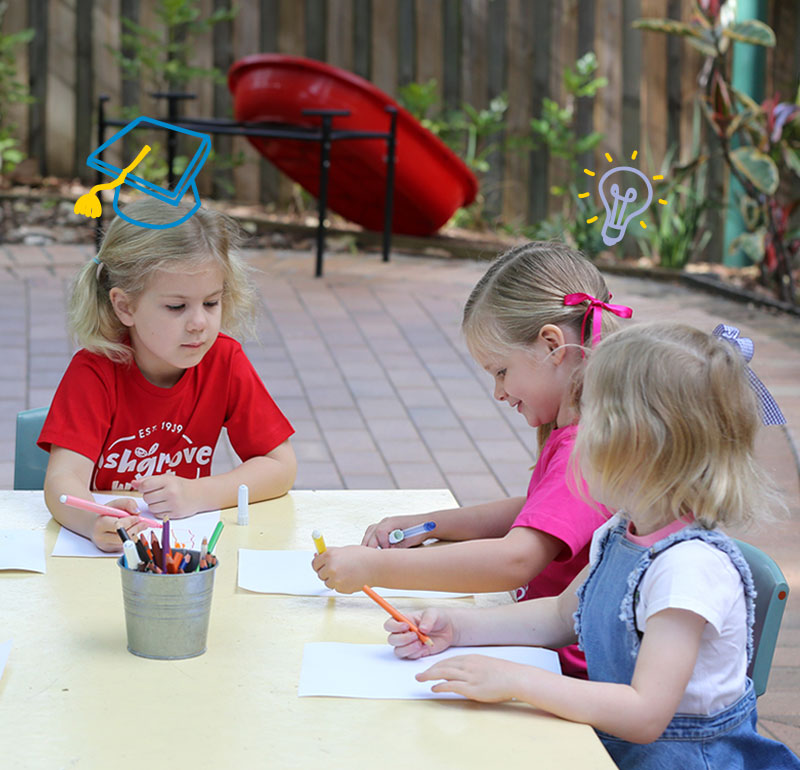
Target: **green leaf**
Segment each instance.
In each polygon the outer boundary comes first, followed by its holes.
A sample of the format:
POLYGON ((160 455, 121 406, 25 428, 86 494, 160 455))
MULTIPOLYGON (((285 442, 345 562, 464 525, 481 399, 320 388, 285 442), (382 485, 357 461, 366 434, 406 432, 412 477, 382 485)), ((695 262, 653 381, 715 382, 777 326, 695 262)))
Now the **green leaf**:
POLYGON ((771 28, 766 24, 758 20, 752 19, 735 22, 721 31, 723 35, 735 41, 768 47, 774 47, 776 42, 775 34, 771 28))
POLYGON ((744 233, 735 238, 731 243, 729 249, 729 253, 732 254, 741 249, 754 263, 759 263, 763 260, 765 249, 766 228, 761 228, 751 233, 744 233))
POLYGON ((699 38, 702 34, 702 30, 697 26, 670 19, 656 18, 644 18, 633 21, 633 28, 661 32, 681 36, 699 38))
POLYGON ((769 156, 750 146, 743 146, 732 151, 730 156, 733 166, 761 192, 771 195, 776 191, 779 183, 779 172, 777 166, 769 156))
POLYGON ((699 38, 692 37, 688 39, 688 43, 700 51, 703 55, 711 57, 717 57, 718 52, 713 43, 704 38, 699 38))
POLYGON ((783 154, 784 160, 788 168, 792 170, 796 175, 800 177, 800 151, 794 149, 789 147, 783 147, 783 154))
POLYGON ((754 231, 763 219, 763 212, 759 203, 748 195, 743 194, 739 201, 739 209, 743 219, 746 229, 750 231, 754 231))
POLYGON ((731 121, 725 132, 726 137, 729 139, 744 125, 748 127, 752 120, 760 114, 760 110, 753 112, 749 110, 743 110, 742 112, 738 112, 731 121))

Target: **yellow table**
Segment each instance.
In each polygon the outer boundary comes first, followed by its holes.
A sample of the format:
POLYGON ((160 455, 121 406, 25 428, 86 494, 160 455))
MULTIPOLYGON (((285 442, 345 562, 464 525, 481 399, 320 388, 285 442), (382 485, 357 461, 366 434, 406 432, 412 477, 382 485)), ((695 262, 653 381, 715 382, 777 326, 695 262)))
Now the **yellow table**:
MULTIPOLYGON (((50 558, 58 527, 44 511, 40 493, 0 491, 0 528, 44 528, 48 573, 0 572, 0 643, 13 637, 13 647, 0 684, 0 768, 275 768, 527 768, 611 768, 615 767, 591 728, 557 719, 517 704, 484 705, 466 701, 411 701, 297 697, 303 645, 309 641, 385 642, 384 613, 368 599, 277 596, 250 593, 237 588, 237 548, 312 549, 310 531, 319 526, 330 545, 358 542, 366 525, 391 512, 417 512, 455 505, 451 494, 445 490, 391 491, 297 491, 277 500, 250 506, 249 527, 237 527, 235 509, 223 511, 225 528, 216 550, 219 558, 206 654, 183 661, 153 661, 127 652, 119 569, 114 559, 50 558)), ((421 606, 420 600, 400 599, 395 602, 401 610, 421 606)))

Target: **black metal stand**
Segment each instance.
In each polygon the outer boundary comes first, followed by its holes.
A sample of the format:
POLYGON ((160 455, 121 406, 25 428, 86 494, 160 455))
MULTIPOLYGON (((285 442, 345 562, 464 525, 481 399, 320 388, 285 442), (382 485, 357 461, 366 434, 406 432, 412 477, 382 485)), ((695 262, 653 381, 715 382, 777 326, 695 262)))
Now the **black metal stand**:
MULTIPOLYGON (((163 122, 205 133, 242 136, 255 136, 320 142, 320 183, 318 201, 318 222, 316 236, 316 254, 315 277, 322 277, 326 230, 326 219, 331 144, 335 141, 371 139, 384 139, 387 145, 382 260, 387 263, 390 258, 394 184, 397 111, 395 107, 385 107, 389 117, 389 130, 384 132, 345 130, 335 130, 332 123, 336 117, 350 115, 349 110, 303 110, 304 115, 321 117, 321 124, 318 128, 259 122, 246 123, 214 118, 206 119, 180 118, 178 107, 181 100, 195 98, 195 94, 177 93, 152 93, 153 98, 168 100, 168 117, 163 122)), ((104 143, 107 126, 127 126, 129 121, 106 118, 105 103, 110 97, 100 96, 98 102, 98 147, 104 143)), ((175 132, 168 132, 167 145, 168 183, 171 189, 174 185, 174 163, 177 152, 177 137, 175 132)), ((95 233, 95 240, 98 249, 102 238, 102 220, 98 217, 95 233)), ((102 180, 99 170, 96 175, 98 185, 102 180)), ((102 160, 102 152, 97 157, 102 160)))

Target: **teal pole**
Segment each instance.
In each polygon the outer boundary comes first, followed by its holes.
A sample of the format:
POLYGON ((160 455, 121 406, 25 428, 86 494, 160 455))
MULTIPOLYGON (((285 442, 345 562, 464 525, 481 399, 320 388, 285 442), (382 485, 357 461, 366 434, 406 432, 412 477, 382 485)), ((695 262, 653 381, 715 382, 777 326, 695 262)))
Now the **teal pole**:
MULTIPOLYGON (((765 96, 766 49, 762 46, 737 42, 733 46, 733 54, 731 82, 734 88, 748 95, 758 103, 763 103, 765 96)), ((741 249, 730 254, 730 243, 746 230, 739 208, 739 200, 744 191, 740 183, 730 174, 729 179, 724 235, 723 264, 735 267, 745 266, 752 262, 741 249)), ((736 8, 736 20, 756 19, 767 23, 767 0, 738 0, 736 8)))

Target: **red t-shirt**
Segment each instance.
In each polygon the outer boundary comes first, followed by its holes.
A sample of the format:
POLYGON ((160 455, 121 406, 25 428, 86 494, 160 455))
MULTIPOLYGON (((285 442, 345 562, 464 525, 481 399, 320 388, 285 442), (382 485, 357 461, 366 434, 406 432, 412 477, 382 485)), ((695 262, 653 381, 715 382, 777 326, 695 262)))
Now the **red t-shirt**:
MULTIPOLYGON (((527 585, 517 590, 515 598, 519 601, 561 594, 588 562, 590 545, 594 531, 612 515, 599 504, 584 501, 580 496, 573 494, 568 484, 569 460, 577 432, 577 425, 553 430, 543 447, 531 477, 526 500, 512 527, 523 526, 541 531, 559 539, 564 545, 558 556, 527 585)), ((585 658, 575 644, 558 651, 564 672, 586 676, 585 658)))
POLYGON ((225 334, 220 335, 198 365, 187 369, 179 381, 170 388, 159 387, 146 380, 135 364, 120 365, 103 356, 81 349, 73 357, 58 387, 37 444, 48 452, 52 444, 74 451, 95 462, 90 487, 96 490, 129 489, 132 479, 172 472, 187 479, 210 475, 211 460, 222 426, 227 429, 232 446, 242 461, 266 454, 284 442, 295 431, 276 405, 238 342, 225 334))

